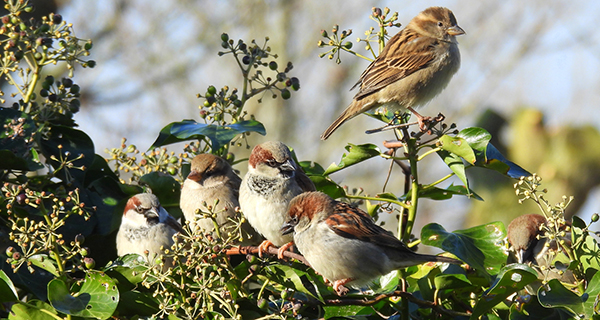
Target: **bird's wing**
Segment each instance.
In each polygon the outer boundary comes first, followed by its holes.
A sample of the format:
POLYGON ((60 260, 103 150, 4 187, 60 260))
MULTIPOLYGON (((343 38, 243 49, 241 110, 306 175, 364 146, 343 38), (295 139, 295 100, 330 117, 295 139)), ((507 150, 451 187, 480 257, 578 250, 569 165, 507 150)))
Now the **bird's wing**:
POLYGON ((403 243, 389 232, 374 223, 372 217, 362 210, 352 207, 346 203, 337 202, 334 213, 328 216, 325 221, 331 230, 342 237, 364 241, 373 243, 377 245, 398 249, 399 248, 409 250, 403 243))
POLYGON ((410 75, 415 72, 428 66, 430 62, 434 60, 436 51, 432 50, 436 40, 432 38, 420 36, 411 30, 404 29, 389 40, 383 51, 369 66, 363 73, 360 78, 359 83, 361 83, 360 91, 355 95, 354 99, 359 100, 382 89, 387 86, 410 75))

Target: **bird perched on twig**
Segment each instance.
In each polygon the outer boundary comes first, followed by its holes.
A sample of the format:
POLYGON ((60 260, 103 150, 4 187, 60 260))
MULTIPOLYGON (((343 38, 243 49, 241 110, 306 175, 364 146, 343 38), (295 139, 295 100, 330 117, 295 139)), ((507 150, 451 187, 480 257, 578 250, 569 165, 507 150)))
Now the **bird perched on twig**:
MULTIPOLYGON (((140 193, 130 198, 125 207, 120 227, 116 237, 117 252, 119 256, 132 253, 138 254, 142 256, 147 256, 148 262, 153 262, 155 259, 163 254, 163 249, 168 249, 173 245, 174 241, 173 236, 179 232, 183 232, 181 225, 161 206, 158 199, 155 195, 147 193, 140 193)), ((164 265, 169 265, 167 260, 164 265)))
POLYGON ((303 192, 315 190, 315 186, 293 159, 290 151, 286 145, 277 141, 270 141, 255 146, 251 153, 248 164, 248 171, 241 183, 239 200, 242 212, 252 226, 267 239, 260 245, 259 255, 272 245, 280 247, 279 259, 283 259, 283 252, 292 245, 293 235, 282 235, 279 230, 285 221, 288 205, 292 198, 303 192))
POLYGON ((295 244, 300 252, 315 270, 326 279, 333 282, 334 288, 338 295, 344 295, 348 290, 343 286, 350 283, 354 286, 360 286, 368 283, 375 278, 388 273, 393 270, 428 262, 437 262, 461 264, 460 261, 449 257, 417 254, 409 249, 405 244, 381 227, 374 223, 373 219, 366 212, 342 202, 338 202, 322 192, 307 192, 296 197, 290 202, 287 220, 280 230, 284 234, 293 234, 295 244))
POLYGON ((423 105, 440 93, 447 85, 460 66, 460 55, 457 41, 455 37, 466 33, 457 24, 455 16, 449 9, 441 7, 430 7, 420 13, 402 30, 390 39, 379 56, 372 62, 362 74, 359 80, 352 88, 359 86, 359 91, 354 97, 352 102, 344 111, 321 135, 321 139, 325 140, 341 125, 348 120, 362 113, 386 105, 390 110, 397 111, 409 110, 417 117, 421 130, 425 128, 423 117, 416 112, 413 108, 423 105))

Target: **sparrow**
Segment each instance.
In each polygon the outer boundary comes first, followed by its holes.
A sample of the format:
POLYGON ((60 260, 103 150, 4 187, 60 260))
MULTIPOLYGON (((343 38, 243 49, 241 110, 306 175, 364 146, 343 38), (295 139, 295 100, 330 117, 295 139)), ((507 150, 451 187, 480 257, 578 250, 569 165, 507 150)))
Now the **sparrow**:
MULTIPOLYGON (((181 226, 160 204, 158 199, 155 195, 147 193, 141 193, 132 197, 127 201, 116 240, 117 252, 119 256, 134 253, 146 257, 150 263, 163 254, 163 249, 168 249, 173 245, 174 241, 173 236, 178 233, 183 231, 181 226)), ((168 260, 164 264, 168 266, 168 260)))
MULTIPOLYGON (((199 229, 204 233, 213 232, 215 227, 212 219, 199 217, 195 211, 209 212, 208 205, 216 215, 216 222, 220 227, 222 237, 233 230, 234 224, 231 219, 242 216, 237 209, 239 205, 238 198, 241 179, 233 170, 230 164, 223 158, 210 154, 198 154, 191 162, 191 171, 185 180, 181 191, 180 206, 186 220, 190 222, 191 231, 199 229)), ((259 244, 255 241, 260 237, 247 222, 242 222, 242 229, 245 234, 241 245, 259 244)))
MULTIPOLYGON (((547 224, 547 220, 544 216, 537 214, 526 214, 513 219, 508 226, 507 235, 507 239, 515 256, 518 263, 528 264, 537 268, 538 277, 545 280, 558 279, 563 282, 574 283, 576 281, 571 270, 560 270, 565 268, 554 266, 552 259, 553 255, 548 255, 549 251, 558 251, 558 241, 550 240, 544 236, 547 224)), ((568 235, 563 239, 566 246, 571 246, 571 241, 568 235)), ((535 284, 531 292, 536 292, 540 284, 535 284)), ((565 226, 569 226, 568 221, 565 226)))
POLYGON ((545 238, 540 238, 543 234, 542 227, 546 224, 547 220, 543 215, 535 214, 527 214, 518 217, 512 220, 508 227, 507 238, 516 257, 518 263, 536 262, 538 256, 542 255, 546 252, 545 243, 545 238))
POLYGON ((269 247, 274 245, 280 247, 278 257, 283 259, 283 252, 293 245, 293 235, 289 234, 283 235, 280 231, 281 226, 285 221, 289 202, 300 193, 317 190, 312 182, 294 161, 288 147, 280 141, 270 141, 255 146, 250 155, 248 163, 248 171, 241 182, 239 202, 242 212, 252 227, 266 239, 259 247, 259 255, 265 252, 269 247))
POLYGON ((449 257, 417 254, 411 250, 391 233, 376 224, 367 213, 346 203, 337 201, 322 192, 308 192, 295 197, 290 203, 286 222, 282 225, 281 232, 285 235, 293 233, 294 242, 297 248, 317 273, 321 274, 325 279, 333 283, 334 289, 338 295, 344 295, 348 290, 343 286, 349 283, 354 287, 361 287, 376 278, 397 269, 427 262, 437 262, 461 264, 461 261, 449 257))
POLYGON ((460 67, 460 55, 456 36, 464 34, 464 30, 458 26, 455 16, 449 9, 441 7, 430 7, 420 13, 410 21, 406 27, 390 39, 379 56, 367 67, 351 90, 360 85, 360 89, 354 97, 352 102, 344 111, 324 132, 321 136, 322 141, 327 139, 338 127, 348 120, 366 111, 373 110, 385 105, 391 110, 396 111, 410 110, 418 119, 420 128, 424 128, 423 117, 412 108, 426 104, 443 90, 460 67))

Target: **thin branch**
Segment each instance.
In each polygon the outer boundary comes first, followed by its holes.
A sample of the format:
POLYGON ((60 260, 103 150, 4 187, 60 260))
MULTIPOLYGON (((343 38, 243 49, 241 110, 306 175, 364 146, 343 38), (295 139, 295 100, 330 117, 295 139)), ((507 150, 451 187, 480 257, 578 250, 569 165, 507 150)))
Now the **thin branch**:
POLYGON ((448 315, 454 317, 462 316, 469 317, 471 313, 460 312, 451 310, 441 307, 441 306, 429 301, 419 299, 415 297, 410 293, 397 290, 391 293, 378 295, 371 299, 324 299, 324 305, 345 306, 350 305, 371 306, 383 300, 393 297, 401 297, 417 305, 421 308, 429 308, 438 313, 448 315))
MULTIPOLYGON (((258 254, 259 250, 257 246, 244 246, 240 247, 235 247, 227 250, 225 255, 241 255, 254 254, 252 255, 258 254)), ((288 258, 295 259, 310 267, 310 263, 301 255, 290 251, 283 252, 283 256, 288 258)), ((277 256, 278 252, 278 248, 274 247, 269 247, 266 253, 272 255, 277 256)))

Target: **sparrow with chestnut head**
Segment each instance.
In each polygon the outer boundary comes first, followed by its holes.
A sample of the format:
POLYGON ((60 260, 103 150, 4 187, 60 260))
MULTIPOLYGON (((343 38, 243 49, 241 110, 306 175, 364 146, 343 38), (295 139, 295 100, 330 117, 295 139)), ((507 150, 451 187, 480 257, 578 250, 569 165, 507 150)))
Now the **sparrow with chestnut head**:
POLYGON ((281 228, 282 235, 293 234, 294 242, 300 252, 315 270, 326 279, 333 282, 335 291, 341 296, 348 291, 343 286, 347 284, 357 287, 367 284, 375 278, 386 274, 396 269, 429 262, 436 262, 462 264, 459 260, 448 257, 418 254, 412 251, 402 242, 392 234, 376 224, 367 213, 346 203, 336 201, 322 192, 307 192, 296 197, 290 202, 287 220, 281 228))
POLYGON ((269 245, 274 245, 280 247, 279 258, 283 258, 283 251, 291 246, 293 238, 292 234, 284 235, 279 231, 285 221, 288 205, 292 198, 303 192, 315 190, 315 186, 293 159, 290 151, 286 145, 277 141, 270 141, 255 146, 251 153, 248 164, 248 173, 244 176, 240 189, 240 206, 244 215, 252 226, 268 240, 261 244, 259 253, 265 252, 269 245))
POLYGON ((150 263, 159 256, 163 254, 163 249, 168 249, 173 245, 174 241, 173 236, 178 233, 183 231, 180 224, 161 206, 158 199, 155 195, 147 193, 142 193, 134 196, 129 199, 125 207, 120 227, 116 237, 117 252, 119 256, 134 253, 143 256, 147 256, 150 263))

